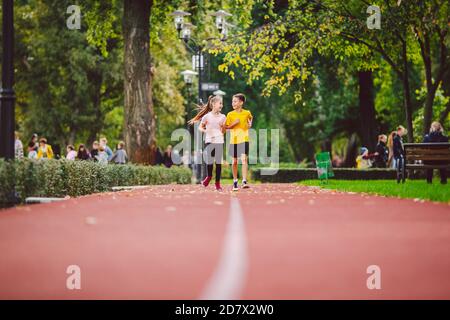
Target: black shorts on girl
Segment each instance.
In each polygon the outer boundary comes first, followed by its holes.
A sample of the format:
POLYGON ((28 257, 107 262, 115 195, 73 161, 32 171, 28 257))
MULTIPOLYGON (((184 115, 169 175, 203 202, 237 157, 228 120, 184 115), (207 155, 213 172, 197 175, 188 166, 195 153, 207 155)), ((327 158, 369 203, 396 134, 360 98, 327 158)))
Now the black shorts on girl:
POLYGON ((205 143, 205 148, 203 152, 203 158, 207 165, 213 164, 215 160, 216 165, 217 164, 221 164, 222 163, 223 155, 223 143, 205 143))

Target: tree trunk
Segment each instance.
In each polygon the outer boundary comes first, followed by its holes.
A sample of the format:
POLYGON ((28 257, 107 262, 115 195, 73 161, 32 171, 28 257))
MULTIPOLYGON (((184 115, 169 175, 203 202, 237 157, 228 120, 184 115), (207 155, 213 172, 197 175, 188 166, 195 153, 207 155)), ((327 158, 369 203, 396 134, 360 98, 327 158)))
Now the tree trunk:
POLYGON ((376 119, 375 115, 374 96, 374 90, 372 72, 370 71, 358 71, 359 85, 359 101, 361 125, 361 139, 362 145, 368 148, 370 152, 374 152, 376 146, 377 140, 376 119))
MULTIPOLYGON (((448 59, 446 41, 446 32, 442 32, 438 31, 439 41, 439 58, 435 66, 433 67, 430 36, 428 35, 427 31, 423 31, 423 40, 420 36, 420 33, 416 31, 417 38, 420 45, 422 58, 424 63, 426 80, 427 93, 424 110, 424 115, 423 134, 427 134, 433 120, 433 105, 437 91, 447 72, 448 66, 448 59), (433 69, 437 70, 434 77, 432 73, 433 69)), ((443 85, 444 93, 445 91, 445 85, 443 85)))
POLYGON ((357 143, 358 143, 357 134, 353 133, 350 138, 347 145, 346 150, 343 166, 348 168, 357 166, 356 165, 356 158, 358 154, 357 143))
POLYGON ((421 51, 423 62, 424 62, 427 93, 424 110, 424 116, 423 133, 424 135, 428 133, 429 128, 431 124, 433 113, 433 104, 436 91, 433 84, 432 73, 432 63, 430 53, 430 45, 428 36, 425 35, 423 43, 421 46, 421 51))
POLYGON ((149 45, 150 15, 153 1, 145 0, 124 0, 123 30, 125 51, 124 56, 124 133, 126 150, 131 161, 137 163, 154 164, 154 149, 156 148, 155 137, 155 118, 152 100, 152 78, 149 45))
POLYGON ((439 120, 442 125, 445 126, 445 123, 449 120, 448 117, 448 116, 450 112, 450 102, 448 102, 446 108, 441 112, 439 120))
POLYGON ((412 143, 414 140, 413 128, 412 119, 412 109, 410 89, 409 78, 409 68, 407 58, 407 51, 406 42, 402 42, 402 47, 403 71, 402 83, 403 83, 404 104, 407 126, 408 134, 407 133, 408 142, 412 143))
MULTIPOLYGON (((450 68, 448 68, 446 73, 444 74, 442 84, 442 89, 444 93, 444 96, 450 96, 450 68)), ((449 117, 448 116, 450 112, 450 100, 447 104, 446 108, 441 112, 439 119, 440 123, 445 127, 447 122, 449 121, 449 117)), ((445 129, 449 130, 450 128, 448 127, 445 129)))
POLYGON ((104 116, 101 109, 101 90, 103 82, 103 78, 101 73, 94 72, 88 75, 92 85, 92 99, 93 107, 95 111, 95 120, 90 129, 87 142, 87 148, 90 150, 94 141, 97 140, 99 134, 103 126, 103 122, 104 116))
POLYGON ((322 141, 321 146, 322 153, 323 152, 330 152, 331 155, 332 151, 332 142, 330 138, 326 138, 322 141))
POLYGON ((69 145, 73 145, 75 144, 75 140, 77 131, 77 129, 73 127, 70 129, 68 143, 69 145))

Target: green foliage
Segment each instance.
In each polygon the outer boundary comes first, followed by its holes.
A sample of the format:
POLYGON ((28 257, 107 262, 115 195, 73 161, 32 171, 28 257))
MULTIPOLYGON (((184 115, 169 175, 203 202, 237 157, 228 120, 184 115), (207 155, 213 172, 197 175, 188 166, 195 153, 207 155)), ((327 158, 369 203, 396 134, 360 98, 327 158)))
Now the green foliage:
MULTIPOLYGON (((106 18, 103 14, 96 16, 87 11, 89 1, 80 1, 82 17, 81 30, 69 30, 66 26, 66 8, 73 3, 68 1, 33 0, 15 7, 15 20, 18 40, 16 49, 17 83, 18 128, 22 131, 24 137, 28 137, 35 132, 48 138, 51 143, 63 146, 69 143, 93 141, 101 131, 108 128, 103 115, 122 105, 122 45, 117 36, 108 41, 109 55, 105 54, 104 50, 91 45, 92 39, 88 26, 96 24, 92 21, 95 17, 98 22, 106 18)), ((108 18, 117 17, 116 12, 110 12, 108 18)), ((120 25, 113 19, 116 27, 120 25)), ((103 34, 98 28, 95 32, 103 34)), ((101 7, 94 6, 97 11, 101 7)))
MULTIPOLYGON (((379 6, 382 13, 382 29, 368 30, 366 23, 368 2, 356 0, 333 0, 319 1, 299 0, 286 3, 275 1, 256 1, 260 14, 255 16, 251 28, 239 34, 233 42, 220 44, 210 52, 216 54, 225 52, 224 62, 218 69, 233 78, 239 72, 245 72, 248 84, 252 84, 264 78, 264 85, 261 89, 264 95, 271 95, 274 90, 281 96, 293 94, 296 102, 301 100, 310 103, 311 97, 307 91, 316 78, 316 55, 343 65, 349 78, 349 71, 366 70, 377 71, 379 91, 376 103, 382 130, 387 131, 400 123, 404 123, 405 117, 396 108, 403 108, 403 96, 399 93, 404 87, 399 84, 405 72, 405 61, 409 68, 408 76, 412 92, 423 83, 418 77, 422 77, 423 64, 427 57, 432 60, 434 82, 438 84, 442 79, 440 72, 450 65, 450 59, 445 55, 448 50, 450 30, 448 23, 449 9, 448 1, 405 1, 399 6, 396 1, 374 1, 369 4, 379 6), (404 43, 407 56, 402 57, 404 43), (429 54, 423 50, 431 46, 429 54)), ((422 107, 417 100, 413 99, 411 107, 413 112, 422 107)), ((331 121, 331 127, 331 131, 340 131, 339 122, 331 121)), ((426 90, 426 94, 432 97, 434 93, 432 88, 426 90)), ((348 115, 351 109, 345 108, 341 110, 348 115)))
POLYGON ((180 72, 186 69, 190 68, 186 58, 187 54, 182 42, 178 37, 173 25, 171 13, 176 10, 175 3, 164 1, 154 1, 151 17, 150 47, 154 67, 153 90, 153 97, 154 109, 156 114, 157 138, 157 143, 163 151, 167 145, 171 143, 170 138, 171 132, 177 128, 184 126, 185 120, 185 99, 183 95, 184 84, 180 72))
MULTIPOLYGON (((76 3, 81 7, 81 30, 69 30, 66 26, 66 8, 73 3, 69 1, 34 0, 15 3, 15 18, 17 43, 15 56, 18 70, 16 79, 17 109, 17 124, 24 141, 34 132, 46 137, 51 144, 63 147, 68 144, 89 143, 104 135, 108 137, 112 146, 122 139, 123 125, 123 50, 122 27, 123 1, 114 1, 81 0, 76 3)), ((172 18, 169 14, 179 5, 181 1, 154 1, 151 18, 150 46, 154 75, 152 91, 157 122, 157 138, 164 147, 169 143, 171 131, 177 127, 182 126, 184 121, 184 99, 182 93, 184 84, 179 72, 189 67, 187 54, 173 29, 172 18)))
MULTIPOLYGON (((280 161, 297 162, 308 159, 330 142, 342 153, 344 141, 359 128, 357 71, 374 70, 376 118, 380 133, 388 133, 399 124, 405 124, 401 77, 404 66, 401 55, 402 41, 406 42, 415 131, 420 130, 427 94, 423 58, 419 41, 429 40, 433 78, 437 78, 440 63, 438 30, 442 33, 445 46, 450 46, 448 18, 450 7, 448 1, 403 1, 399 7, 396 0, 370 2, 381 7, 382 15, 382 30, 368 30, 366 24, 368 2, 358 0, 288 1, 262 0, 224 0, 220 1, 154 0, 150 20, 150 52, 153 69, 152 94, 156 117, 157 143, 163 150, 170 143, 170 134, 174 129, 185 126, 185 122, 192 114, 193 105, 197 100, 195 83, 188 94, 179 71, 190 68, 190 55, 174 29, 171 12, 179 8, 193 14, 188 18, 196 26, 192 35, 214 55, 203 80, 218 83, 227 94, 223 112, 229 112, 231 93, 244 92, 248 99, 246 106, 255 116, 254 129, 280 129, 280 161), (219 36, 210 13, 221 8, 233 14, 229 22, 237 26, 231 29, 228 41, 209 42, 204 39, 219 36)), ((104 134, 114 146, 123 136, 123 50, 122 29, 123 1, 78 0, 74 3, 67 0, 28 0, 15 2, 16 47, 15 52, 17 111, 17 124, 25 144, 30 134, 36 132, 47 137, 51 144, 88 143, 104 134), (82 16, 81 30, 68 30, 66 26, 66 7, 71 4, 80 4, 82 16)), ((434 101, 433 119, 448 119, 449 75, 447 71, 434 101)))
MULTIPOLYGON (((445 96, 441 88, 439 88, 436 93, 436 98, 435 96, 433 111, 433 115, 432 119, 439 119, 440 114, 443 112, 450 103, 450 96, 445 96)), ((420 109, 416 114, 413 120, 413 126, 419 133, 422 128, 424 117, 424 109, 420 109)), ((425 88, 423 86, 420 90, 416 90, 417 99, 423 101, 425 98, 427 93, 425 88)), ((449 128, 450 122, 450 117, 447 117, 446 121, 442 124, 445 128, 449 128)), ((415 142, 422 142, 423 136, 418 134, 415 138, 415 142)))
POLYGON ((404 113, 402 112, 403 104, 403 97, 398 94, 402 89, 401 84, 398 80, 391 67, 384 61, 374 73, 374 85, 378 90, 375 99, 375 108, 378 121, 383 124, 386 129, 387 134, 394 130, 395 126, 402 123, 405 123, 404 113))
POLYGON ((191 183, 191 171, 183 167, 175 167, 169 168, 158 166, 120 165, 102 165, 95 162, 87 161, 45 160, 40 161, 25 159, 13 162, 7 162, 0 159, 0 200, 0 204, 5 202, 15 182, 16 191, 23 202, 26 197, 33 196, 53 197, 78 196, 94 193, 108 191, 115 186, 146 185, 178 183, 182 184, 191 183))
POLYGON ((16 177, 15 176, 14 164, 11 162, 0 158, 0 182, 1 180, 0 189, 0 208, 2 203, 11 201, 11 197, 12 187, 14 185, 16 177))
POLYGON ((397 184, 397 182, 392 180, 385 180, 367 181, 361 180, 357 181, 333 180, 329 180, 329 184, 321 184, 316 180, 307 180, 299 182, 301 185, 314 186, 319 186, 323 188, 349 192, 361 192, 371 194, 381 195, 391 197, 409 198, 418 200, 422 199, 443 202, 450 202, 450 185, 441 185, 435 181, 432 185, 428 184, 423 180, 409 180, 404 184, 397 184))
POLYGON ((103 56, 107 57, 111 48, 108 48, 108 43, 115 40, 120 39, 121 33, 121 28, 120 24, 122 11, 121 1, 114 0, 106 1, 96 1, 91 0, 89 1, 83 1, 81 7, 81 11, 87 13, 83 16, 87 25, 86 38, 89 44, 98 48, 99 48, 103 56))

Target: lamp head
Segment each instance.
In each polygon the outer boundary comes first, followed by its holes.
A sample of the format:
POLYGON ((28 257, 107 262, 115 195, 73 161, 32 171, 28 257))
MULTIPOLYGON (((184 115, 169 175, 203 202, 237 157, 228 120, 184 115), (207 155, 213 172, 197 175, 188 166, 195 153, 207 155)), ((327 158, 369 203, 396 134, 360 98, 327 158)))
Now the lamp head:
POLYGON ((170 14, 174 17, 174 20, 175 26, 178 32, 179 32, 183 29, 184 19, 185 16, 189 16, 191 15, 190 13, 179 10, 177 10, 170 14))

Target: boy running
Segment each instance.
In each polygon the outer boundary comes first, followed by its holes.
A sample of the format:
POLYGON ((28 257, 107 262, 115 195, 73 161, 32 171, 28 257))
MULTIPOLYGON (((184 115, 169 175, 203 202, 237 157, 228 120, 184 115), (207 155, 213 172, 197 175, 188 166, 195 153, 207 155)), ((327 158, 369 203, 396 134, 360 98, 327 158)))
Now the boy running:
POLYGON ((242 188, 249 188, 247 181, 249 145, 249 137, 248 130, 252 125, 253 117, 250 111, 243 109, 244 104, 246 100, 245 96, 240 93, 233 96, 232 103, 233 111, 229 112, 227 115, 225 123, 225 129, 230 129, 231 138, 230 140, 229 153, 233 161, 232 167, 233 177, 233 191, 238 191, 238 157, 241 157, 242 167, 242 188))

